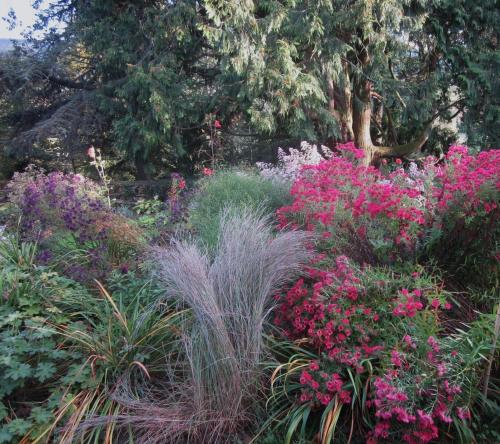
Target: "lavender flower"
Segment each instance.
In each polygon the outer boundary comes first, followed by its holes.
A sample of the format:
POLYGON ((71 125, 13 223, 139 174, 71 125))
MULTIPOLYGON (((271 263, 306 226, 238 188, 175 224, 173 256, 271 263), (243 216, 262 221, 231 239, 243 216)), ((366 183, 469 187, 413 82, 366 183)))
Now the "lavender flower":
POLYGON ((255 164, 259 168, 261 176, 269 180, 278 182, 291 184, 297 177, 301 169, 305 165, 316 165, 329 158, 333 155, 332 151, 327 147, 323 145, 319 146, 302 141, 299 149, 289 148, 289 155, 281 148, 278 149, 278 161, 277 165, 260 162, 255 164))

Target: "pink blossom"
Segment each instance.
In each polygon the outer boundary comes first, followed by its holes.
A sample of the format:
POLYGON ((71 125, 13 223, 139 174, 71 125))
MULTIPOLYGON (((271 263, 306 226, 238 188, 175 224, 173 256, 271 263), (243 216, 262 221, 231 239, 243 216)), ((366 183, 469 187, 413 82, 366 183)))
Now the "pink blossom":
POLYGON ((87 150, 87 154, 90 159, 95 160, 96 156, 95 148, 92 146, 90 146, 87 150))

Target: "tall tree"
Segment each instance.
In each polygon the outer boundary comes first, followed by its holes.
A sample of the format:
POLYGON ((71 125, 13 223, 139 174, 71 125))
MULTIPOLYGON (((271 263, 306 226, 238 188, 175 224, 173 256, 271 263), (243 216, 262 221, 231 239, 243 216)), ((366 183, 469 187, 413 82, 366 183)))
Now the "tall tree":
POLYGON ((437 50, 442 56, 442 62, 449 74, 448 79, 450 87, 453 87, 460 104, 458 110, 462 111, 462 129, 468 136, 468 144, 480 148, 500 148, 500 128, 498 124, 500 120, 500 55, 499 47, 500 31, 500 1, 496 0, 433 0, 432 8, 426 23, 426 31, 435 37, 437 50))
POLYGON ((45 30, 42 38, 29 37, 26 44, 19 48, 9 62, 0 67, 0 82, 7 105, 0 111, 15 127, 12 150, 48 152, 46 140, 57 139, 67 152, 78 151, 87 143, 109 144, 125 153, 135 162, 139 179, 146 177, 151 163, 170 165, 186 159, 206 143, 206 124, 215 114, 224 122, 224 131, 236 122, 247 124, 253 135, 271 137, 281 136, 322 142, 353 140, 366 151, 368 163, 382 156, 401 156, 419 149, 425 144, 435 123, 462 116, 462 128, 471 143, 487 147, 498 146, 498 75, 498 0, 485 0, 479 4, 469 0, 87 0, 57 0, 39 14, 38 30, 45 30), (65 26, 52 26, 59 21, 65 26))
MULTIPOLYGON (((368 163, 378 156, 400 156, 420 149, 427 140, 434 121, 438 119, 449 119, 454 112, 464 110, 466 93, 456 81, 459 66, 449 66, 449 53, 435 33, 440 27, 445 27, 446 1, 414 0, 292 0, 288 1, 268 0, 262 1, 206 0, 206 7, 213 24, 205 26, 206 33, 225 55, 224 63, 235 73, 243 78, 238 96, 246 101, 251 122, 262 131, 272 132, 280 128, 310 139, 332 136, 346 140, 352 139, 366 151, 368 163), (438 9, 443 16, 433 28, 429 23, 438 9)), ((465 47, 470 55, 474 50, 467 41, 458 42, 459 25, 453 43, 455 50, 465 47)), ((481 10, 481 14, 499 14, 492 1, 481 10)), ((460 27, 465 28, 469 25, 464 21, 460 27)))
MULTIPOLYGON (((42 39, 31 37, 19 51, 19 60, 26 62, 23 71, 25 90, 31 87, 38 81, 43 81, 45 98, 49 95, 48 88, 57 88, 65 97, 61 102, 52 95, 50 109, 44 109, 39 115, 35 125, 28 129, 34 137, 28 137, 29 133, 21 132, 20 137, 28 145, 33 144, 35 137, 46 138, 38 131, 40 127, 49 128, 60 136, 55 129, 58 116, 61 124, 78 130, 78 121, 70 122, 68 118, 82 101, 92 106, 87 114, 98 115, 103 125, 102 134, 117 148, 125 152, 135 161, 138 178, 147 178, 148 165, 154 160, 171 163, 184 154, 187 146, 195 144, 197 138, 203 125, 205 116, 213 107, 211 79, 217 70, 215 54, 210 54, 198 25, 199 7, 197 1, 123 0, 57 0, 39 14, 38 28, 47 31, 42 39), (49 24, 59 21, 65 25, 51 29, 49 24)), ((19 71, 6 68, 0 77, 18 76, 19 71)), ((11 88, 12 94, 17 94, 18 88, 11 88)))

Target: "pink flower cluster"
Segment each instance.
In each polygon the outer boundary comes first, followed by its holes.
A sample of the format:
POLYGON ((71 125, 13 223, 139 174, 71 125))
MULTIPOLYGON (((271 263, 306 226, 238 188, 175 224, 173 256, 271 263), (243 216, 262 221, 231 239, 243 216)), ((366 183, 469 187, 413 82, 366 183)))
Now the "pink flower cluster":
POLYGON ((303 370, 300 377, 300 382, 304 387, 300 400, 304 402, 316 401, 325 406, 331 402, 334 396, 338 396, 339 400, 344 403, 350 403, 351 399, 351 395, 349 391, 344 389, 344 382, 338 373, 330 373, 320 370, 319 364, 314 360, 309 366, 308 370, 303 370))
POLYGON ((436 169, 436 184, 434 188, 434 198, 437 199, 436 205, 441 212, 447 210, 452 206, 462 208, 468 216, 481 209, 486 213, 490 213, 498 208, 498 194, 500 190, 500 154, 499 150, 484 151, 474 155, 470 155, 466 146, 452 146, 446 157, 446 162, 443 167, 436 169))
MULTIPOLYGON (((287 292, 276 296, 279 303, 274 322, 282 328, 289 339, 306 338, 310 345, 322 359, 308 371, 302 374, 300 382, 305 386, 302 396, 302 401, 318 401, 322 403, 328 403, 333 393, 337 393, 342 400, 348 403, 349 394, 343 386, 342 370, 352 369, 359 374, 364 373, 363 360, 375 358, 380 358, 385 352, 384 335, 379 333, 384 329, 383 323, 392 322, 398 317, 412 318, 416 312, 424 308, 424 304, 416 299, 424 296, 422 291, 417 289, 410 291, 404 288, 399 291, 396 308, 389 292, 384 300, 371 298, 363 286, 363 271, 355 269, 345 256, 338 256, 325 272, 320 266, 325 255, 321 255, 314 261, 316 266, 307 268, 307 277, 299 279, 287 292), (335 374, 335 384, 329 379, 335 374), (335 386, 337 390, 330 390, 335 386)), ((393 365, 403 366, 402 356, 393 350, 391 357, 393 365)), ((381 293, 384 284, 380 281, 381 293)))
POLYGON ((419 299, 423 293, 419 289, 415 289, 411 294, 407 289, 403 288, 400 293, 400 297, 396 301, 396 305, 393 310, 393 314, 396 316, 406 316, 410 318, 414 317, 417 312, 423 308, 423 304, 419 299))
MULTIPOLYGON (((458 352, 444 353, 440 339, 433 336, 410 336, 409 332, 417 331, 419 322, 438 322, 439 310, 451 308, 439 289, 411 284, 411 280, 400 286, 369 280, 365 265, 397 260, 413 255, 432 230, 442 230, 450 215, 458 212, 460 218, 499 211, 497 205, 500 187, 500 153, 491 151, 472 156, 462 147, 452 147, 442 166, 437 164, 435 159, 427 158, 421 171, 415 166, 407 172, 401 167, 386 175, 372 167, 359 165, 357 160, 364 155, 351 144, 339 146, 342 156, 335 155, 315 165, 305 165, 291 188, 293 203, 278 210, 280 226, 304 227, 317 233, 316 248, 320 253, 304 271, 304 277, 277 298, 278 306, 275 321, 290 339, 305 339, 318 358, 300 375, 301 401, 326 406, 334 397, 348 403, 353 395, 350 374, 366 375, 364 364, 370 360, 377 376, 373 378, 367 407, 373 408, 376 424, 367 442, 372 443, 384 441, 423 444, 438 438, 440 429, 455 419, 464 421, 470 419, 469 411, 460 398, 460 387, 450 373, 458 352), (398 344, 393 343, 401 331, 406 332, 398 344)), ((416 281, 422 278, 416 271, 410 276, 416 281)))
POLYGON ((373 411, 376 423, 368 442, 375 443, 389 438, 412 444, 428 443, 438 437, 441 426, 449 423, 454 416, 462 420, 469 418, 468 410, 460 401, 461 387, 452 381, 451 370, 455 364, 456 352, 447 353, 437 337, 429 336, 424 339, 405 334, 395 345, 392 341, 397 331, 415 328, 415 318, 420 315, 420 320, 431 317, 437 320, 437 309, 430 302, 435 294, 428 298, 423 290, 403 288, 389 292, 384 282, 380 282, 379 297, 374 298, 365 286, 366 280, 365 271, 356 269, 345 256, 337 257, 326 271, 321 270, 325 255, 321 255, 314 261, 317 268, 307 268, 307 277, 298 280, 287 292, 276 297, 279 303, 275 321, 290 339, 305 339, 319 357, 301 372, 299 381, 302 387, 300 401, 318 406, 327 405, 335 398, 349 404, 353 395, 349 372, 367 376, 363 362, 377 363, 370 398, 365 405, 373 411))
POLYGON ((426 222, 426 214, 424 209, 419 208, 418 199, 421 195, 421 191, 385 177, 377 169, 360 165, 357 160, 363 156, 363 151, 356 149, 352 143, 338 146, 344 156, 334 156, 316 165, 307 165, 303 167, 302 173, 292 186, 291 191, 294 200, 292 204, 279 210, 278 217, 282 226, 304 222, 306 227, 320 232, 324 240, 330 238, 332 234, 341 232, 343 237, 347 239, 354 237, 366 245, 374 241, 380 241, 392 246, 392 254, 398 254, 412 249, 426 222))
POLYGON ((456 406, 462 402, 459 396, 462 391, 459 386, 450 382, 449 368, 453 365, 451 361, 456 355, 446 356, 440 354, 441 348, 437 339, 431 335, 426 342, 418 346, 415 340, 408 335, 404 336, 401 350, 392 350, 390 359, 393 369, 389 368, 383 376, 376 377, 373 383, 372 399, 367 401, 367 405, 375 409, 376 426, 369 436, 368 443, 373 444, 387 441, 390 435, 393 440, 400 436, 403 441, 410 444, 424 444, 434 440, 439 437, 439 425, 445 426, 453 422, 453 416, 463 421, 471 419, 470 410, 465 406, 456 406), (425 377, 420 374, 412 374, 418 357, 418 352, 427 349, 425 369, 425 377))
POLYGON ((314 165, 304 165, 290 192, 294 198, 293 204, 279 209, 278 218, 281 226, 304 226, 308 229, 317 231, 325 242, 331 240, 326 246, 336 254, 347 254, 360 262, 389 261, 414 252, 417 243, 431 227, 440 230, 449 212, 460 213, 463 218, 473 216, 479 211, 487 213, 499 211, 500 181, 500 152, 496 150, 482 152, 476 155, 469 155, 466 147, 452 146, 442 165, 437 165, 437 160, 431 157, 426 159, 421 170, 415 166, 406 171, 401 166, 388 175, 377 169, 359 164, 358 159, 363 157, 363 152, 350 143, 338 147, 342 155, 335 155, 314 165), (375 245, 381 245, 382 251, 372 251, 375 245))
MULTIPOLYGON (((274 322, 284 329, 286 335, 291 339, 307 337, 312 347, 332 365, 341 368, 351 368, 360 373, 364 371, 361 361, 365 358, 377 355, 383 348, 379 343, 372 343, 372 339, 376 339, 376 325, 380 317, 376 310, 368 305, 359 278, 346 257, 340 255, 327 272, 312 267, 307 269, 308 277, 304 279, 299 279, 285 294, 276 296, 279 305, 274 322)), ((322 361, 321 372, 316 362, 310 372, 302 373, 301 382, 305 387, 301 400, 314 400, 325 403, 335 392, 343 402, 349 402, 351 394, 343 388, 343 381, 337 372, 325 372, 322 361)))

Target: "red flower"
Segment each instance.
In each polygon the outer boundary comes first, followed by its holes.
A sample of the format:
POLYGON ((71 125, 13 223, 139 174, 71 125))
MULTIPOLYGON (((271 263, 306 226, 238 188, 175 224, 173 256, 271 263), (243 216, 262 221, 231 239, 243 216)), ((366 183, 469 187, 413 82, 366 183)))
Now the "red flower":
POLYGON ((400 165, 402 164, 402 160, 399 158, 398 157, 395 161, 396 164, 400 165))
POLYGON ((222 128, 222 125, 220 121, 219 120, 215 120, 214 122, 214 126, 217 130, 218 129, 222 128))
POLYGON ((211 168, 204 167, 202 171, 203 175, 208 176, 210 176, 214 174, 214 170, 210 169, 211 168))

